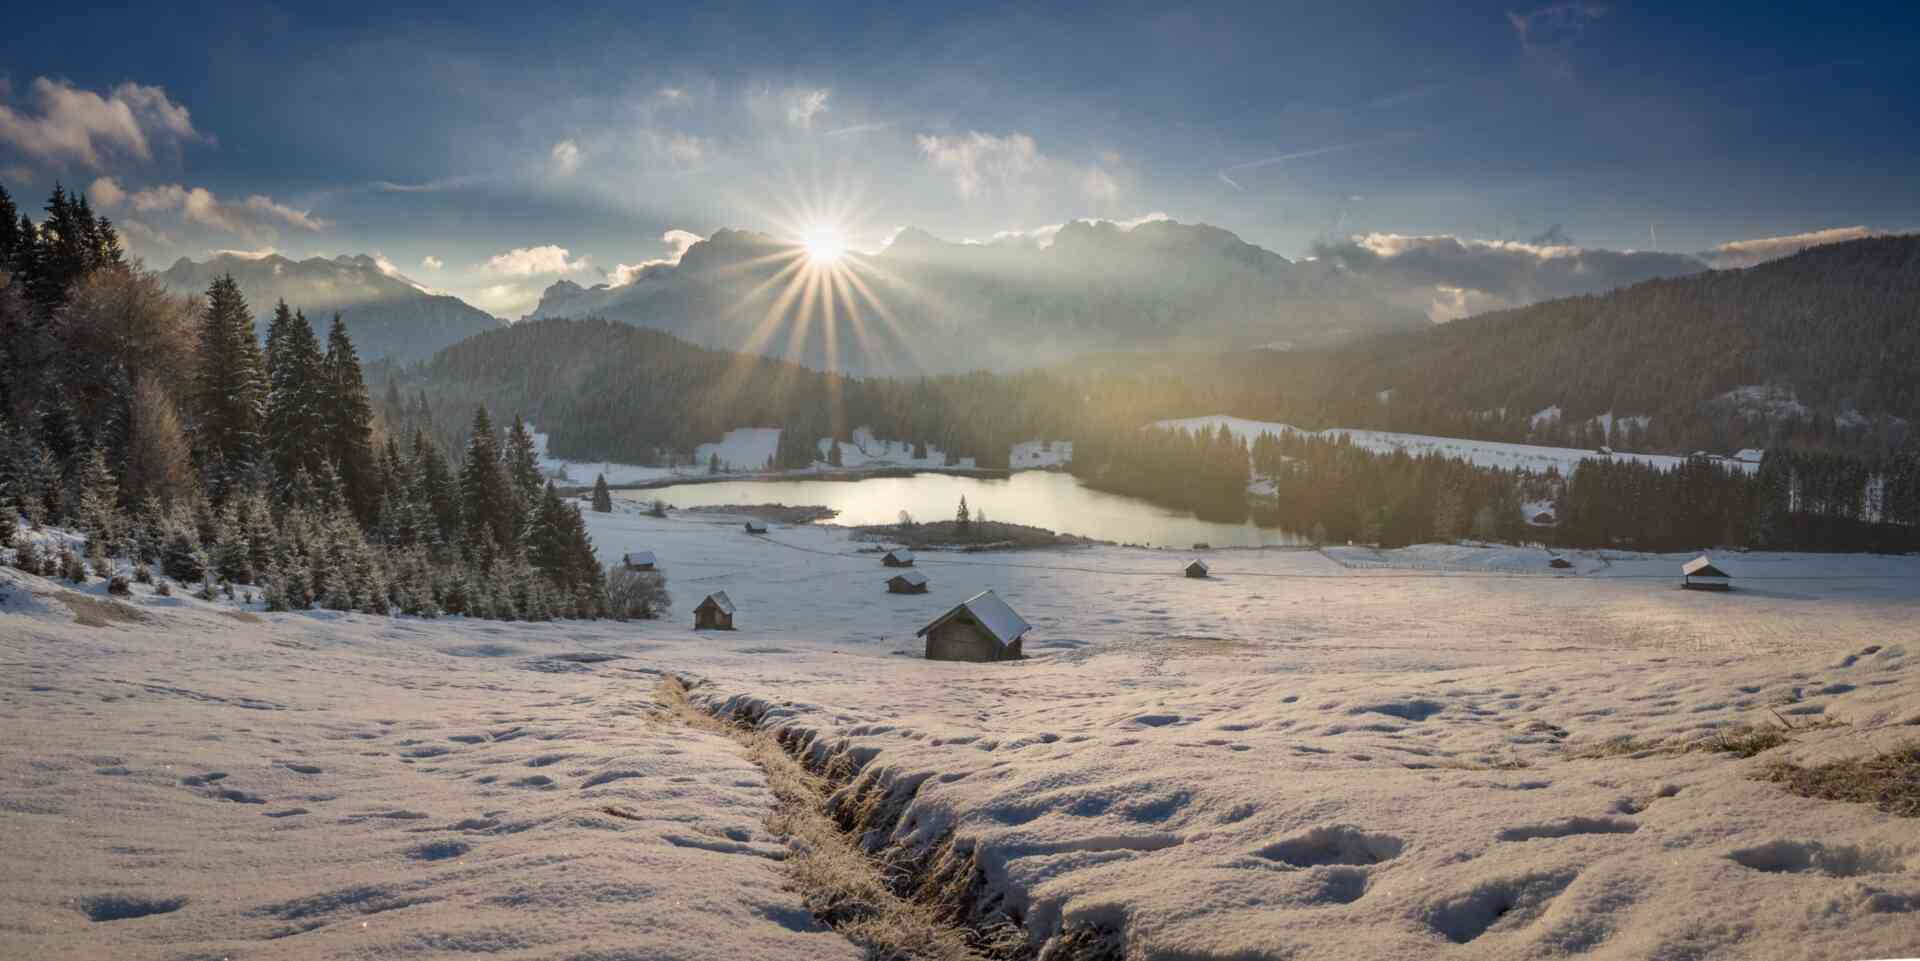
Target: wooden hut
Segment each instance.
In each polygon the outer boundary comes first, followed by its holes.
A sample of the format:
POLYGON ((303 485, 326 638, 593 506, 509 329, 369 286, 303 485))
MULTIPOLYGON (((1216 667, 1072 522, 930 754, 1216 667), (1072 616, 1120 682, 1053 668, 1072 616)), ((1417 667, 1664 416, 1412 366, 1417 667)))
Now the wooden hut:
POLYGON ((905 547, 889 550, 882 558, 883 565, 890 567, 913 567, 915 560, 913 553, 905 547))
POLYGON ((926 576, 916 571, 908 571, 889 578, 886 582, 889 593, 900 594, 925 594, 928 589, 928 580, 926 576))
POLYGON ((624 553, 622 561, 623 566, 626 570, 637 571, 654 571, 656 567, 656 557, 653 551, 636 551, 624 553))
POLYGON ((1706 556, 1702 555, 1684 564, 1682 568, 1683 576, 1682 586, 1686 589, 1695 590, 1726 591, 1730 589, 1730 575, 1718 567, 1706 556))
POLYGON ((1209 569, 1205 562, 1196 558, 1185 567, 1185 576, 1189 578, 1194 578, 1203 579, 1209 577, 1209 569))
POLYGON ((733 617, 735 609, 733 603, 724 591, 717 591, 708 595, 694 610, 694 630, 734 630, 733 617))
POLYGON ((768 530, 765 524, 749 520, 745 524, 745 531, 750 534, 759 535, 767 534, 768 530))
POLYGON ((1031 626, 990 589, 975 595, 941 615, 916 632, 916 636, 926 638, 926 658, 933 659, 985 662, 1022 658, 1021 642, 1031 626))

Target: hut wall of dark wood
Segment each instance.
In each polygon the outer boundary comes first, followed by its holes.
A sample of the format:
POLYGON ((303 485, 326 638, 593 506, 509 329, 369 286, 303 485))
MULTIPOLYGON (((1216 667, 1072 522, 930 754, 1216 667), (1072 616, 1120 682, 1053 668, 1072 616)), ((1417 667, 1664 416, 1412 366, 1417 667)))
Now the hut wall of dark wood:
POLYGON ((694 611, 696 630, 733 630, 733 620, 731 614, 720 610, 717 606, 710 603, 704 603, 694 611))
POLYGON ((1019 643, 1009 646, 1004 652, 998 641, 977 623, 956 617, 928 632, 926 639, 926 658, 932 659, 980 662, 1019 657, 1019 643))
POLYGON ((929 590, 926 582, 913 583, 897 577, 887 581, 888 592, 898 594, 925 594, 929 590))

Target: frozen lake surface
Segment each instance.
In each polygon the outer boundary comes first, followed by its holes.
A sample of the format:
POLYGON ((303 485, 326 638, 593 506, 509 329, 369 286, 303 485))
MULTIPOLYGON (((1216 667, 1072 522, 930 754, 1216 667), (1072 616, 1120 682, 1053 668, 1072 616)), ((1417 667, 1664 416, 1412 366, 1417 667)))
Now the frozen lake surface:
POLYGON ((1187 548, 1198 542, 1218 547, 1294 546, 1304 539, 1284 529, 1204 520, 1191 513, 1157 506, 1142 499, 1090 489, 1070 474, 1047 471, 1023 471, 1006 478, 982 478, 932 473, 842 481, 814 480, 725 481, 616 492, 620 496, 646 503, 658 498, 677 507, 779 503, 791 505, 824 505, 841 512, 831 523, 853 526, 896 523, 902 510, 920 521, 951 520, 963 495, 972 511, 995 521, 1029 525, 1094 539, 1148 546, 1187 548))

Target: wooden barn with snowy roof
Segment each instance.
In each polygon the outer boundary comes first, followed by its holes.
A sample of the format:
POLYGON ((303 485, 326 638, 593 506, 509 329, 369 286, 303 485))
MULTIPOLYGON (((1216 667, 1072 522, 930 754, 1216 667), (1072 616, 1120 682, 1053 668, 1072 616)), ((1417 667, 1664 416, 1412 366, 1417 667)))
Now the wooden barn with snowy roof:
POLYGON ((653 551, 633 551, 623 554, 623 567, 628 570, 637 571, 654 571, 656 567, 656 557, 653 551))
POLYGON ((1730 575, 1716 565, 1704 554, 1682 565, 1683 576, 1682 587, 1691 590, 1726 591, 1731 589, 1730 575))
POLYGON ((724 591, 717 591, 708 595, 694 610, 694 630, 733 630, 734 604, 724 591))
POLYGON ((915 636, 927 638, 925 656, 929 659, 969 661, 1017 660, 1022 657, 1021 646, 1024 635, 1031 630, 1031 626, 990 589, 977 594, 944 613, 917 631, 915 636))
POLYGON ((1185 571, 1185 576, 1189 578, 1203 579, 1209 577, 1209 569, 1207 564, 1203 560, 1195 559, 1186 566, 1185 571))
POLYGON ((915 562, 914 554, 906 548, 896 548, 887 552, 882 558, 883 565, 889 567, 912 567, 915 562))
POLYGON ((917 571, 907 571, 889 578, 886 582, 889 593, 902 594, 925 594, 928 589, 928 578, 917 571))

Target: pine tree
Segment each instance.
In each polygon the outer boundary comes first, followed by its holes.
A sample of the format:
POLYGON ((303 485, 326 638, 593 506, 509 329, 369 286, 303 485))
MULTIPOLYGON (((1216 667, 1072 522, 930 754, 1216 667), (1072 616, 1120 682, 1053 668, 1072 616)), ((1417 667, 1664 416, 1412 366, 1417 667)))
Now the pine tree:
POLYGON ((720 473, 721 469, 721 465, 717 452, 711 453, 707 471, 709 475, 716 475, 720 473))
POLYGON ((358 358, 342 317, 336 313, 329 331, 327 350, 322 365, 324 390, 323 413, 328 457, 340 477, 342 497, 360 523, 371 523, 378 506, 379 487, 372 449, 372 409, 358 358))
POLYGON ((200 334, 200 372, 195 388, 195 447, 202 455, 202 473, 207 477, 209 492, 216 500, 224 498, 240 479, 249 476, 261 456, 261 423, 267 388, 263 358, 254 336, 250 313, 236 282, 229 274, 211 282, 202 314, 200 334))
POLYGON ((314 331, 302 313, 291 311, 282 300, 269 325, 266 354, 269 382, 266 428, 268 456, 272 468, 275 493, 284 504, 294 473, 302 468, 311 473, 319 472, 328 456, 326 432, 324 362, 314 331))
POLYGON ((611 493, 603 474, 598 474, 596 479, 592 494, 592 511, 609 514, 612 510, 611 493))
POLYGON ((117 505, 119 497, 118 486, 108 466, 105 453, 96 446, 81 457, 75 485, 77 498, 74 520, 76 527, 89 538, 89 544, 110 554, 120 553, 120 526, 117 505))
POLYGON ((502 464, 498 441, 485 408, 478 407, 472 424, 468 446, 460 477, 461 497, 466 519, 466 536, 469 549, 490 564, 492 548, 509 548, 516 542, 514 526, 514 498, 512 488, 502 464))
POLYGON ((537 519, 544 480, 538 467, 538 456, 530 431, 517 413, 507 433, 506 443, 502 453, 504 466, 512 489, 516 536, 524 540, 530 527, 537 519))
POLYGON ((843 463, 840 442, 836 440, 829 440, 829 446, 827 454, 827 463, 832 467, 842 467, 843 463))
POLYGON ((955 517, 956 529, 963 534, 970 529, 971 517, 966 499, 963 495, 960 499, 955 517))
POLYGON ((412 447, 412 475, 415 487, 412 498, 429 519, 433 536, 428 538, 431 542, 444 545, 460 542, 463 529, 460 501, 451 468, 424 430, 415 430, 412 447))

